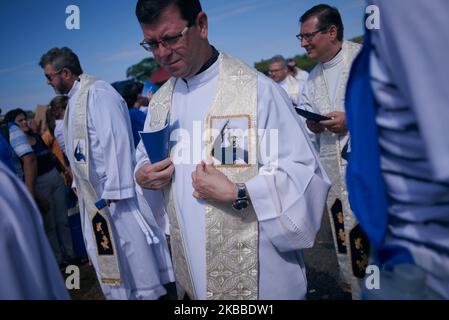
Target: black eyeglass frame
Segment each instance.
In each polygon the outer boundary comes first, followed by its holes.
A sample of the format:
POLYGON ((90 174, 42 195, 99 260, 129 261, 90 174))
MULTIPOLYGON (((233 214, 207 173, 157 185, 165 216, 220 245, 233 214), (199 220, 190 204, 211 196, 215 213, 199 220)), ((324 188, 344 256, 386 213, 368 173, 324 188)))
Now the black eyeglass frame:
POLYGON ((311 41, 318 33, 326 31, 330 28, 326 27, 323 27, 325 28, 322 28, 313 32, 304 34, 297 34, 296 37, 299 41, 302 41, 303 39, 307 41, 311 41))
POLYGON ((143 40, 140 44, 145 50, 149 52, 153 52, 159 48, 159 44, 160 44, 166 48, 169 49, 173 48, 173 46, 175 46, 181 37, 185 36, 185 35, 192 25, 188 24, 179 34, 172 36, 166 36, 161 39, 162 40, 156 41, 157 40, 151 41, 143 40))
POLYGON ((47 80, 51 82, 53 81, 53 77, 56 75, 57 75, 63 71, 64 67, 59 70, 52 73, 54 74, 48 75, 49 74, 44 74, 47 80))

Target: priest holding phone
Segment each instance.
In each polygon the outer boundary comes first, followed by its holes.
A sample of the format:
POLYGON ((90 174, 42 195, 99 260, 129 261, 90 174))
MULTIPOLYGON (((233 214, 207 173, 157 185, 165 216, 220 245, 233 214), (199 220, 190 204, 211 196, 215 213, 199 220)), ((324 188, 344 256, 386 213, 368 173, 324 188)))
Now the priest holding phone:
POLYGON ((368 245, 349 206, 345 180, 346 161, 342 155, 348 146, 349 138, 344 110, 344 101, 349 72, 353 62, 360 49, 360 45, 343 40, 344 27, 338 9, 325 5, 318 5, 307 11, 300 19, 300 32, 297 36, 310 59, 319 61, 318 65, 313 69, 307 81, 302 95, 300 108, 332 119, 317 122, 309 117, 306 122, 311 137, 317 148, 326 171, 333 183, 327 201, 327 208, 340 270, 341 287, 352 293, 353 298, 359 298, 359 278, 364 276, 365 272, 364 262, 367 257, 368 245))

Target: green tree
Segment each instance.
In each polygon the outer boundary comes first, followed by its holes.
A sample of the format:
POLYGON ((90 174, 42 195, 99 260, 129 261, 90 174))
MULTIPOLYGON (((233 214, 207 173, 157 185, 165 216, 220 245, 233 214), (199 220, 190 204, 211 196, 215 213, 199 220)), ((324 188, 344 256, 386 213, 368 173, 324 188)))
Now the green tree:
POLYGON ((313 60, 310 60, 307 56, 307 54, 302 54, 304 55, 297 55, 294 57, 293 58, 295 61, 297 66, 300 68, 309 72, 316 66, 317 62, 313 60))
POLYGON ((159 66, 155 59, 151 57, 144 59, 138 63, 133 65, 128 68, 126 72, 126 76, 129 78, 135 78, 140 81, 143 81, 149 79, 153 73, 159 66))
POLYGON ((268 73, 268 60, 262 60, 260 61, 255 63, 254 66, 258 71, 267 75, 268 73))

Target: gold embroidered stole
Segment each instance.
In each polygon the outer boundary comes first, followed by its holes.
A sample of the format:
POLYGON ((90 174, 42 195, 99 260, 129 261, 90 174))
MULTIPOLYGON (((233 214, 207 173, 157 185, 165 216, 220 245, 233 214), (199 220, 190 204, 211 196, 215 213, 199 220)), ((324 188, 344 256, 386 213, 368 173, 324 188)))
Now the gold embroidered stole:
MULTIPOLYGON (((258 223, 256 215, 252 206, 241 212, 234 211, 229 204, 208 203, 205 207, 207 282, 207 299, 221 300, 228 299, 258 299, 258 223)), ((216 95, 204 123, 204 130, 212 130, 212 119, 244 117, 248 119, 249 132, 248 137, 248 164, 221 165, 216 167, 228 177, 232 182, 245 182, 258 174, 257 159, 257 75, 256 71, 239 61, 225 54, 220 54, 219 60, 220 68, 216 95)), ((170 229, 173 260, 174 269, 178 286, 178 294, 182 297, 184 291, 193 299, 198 298, 192 276, 190 264, 195 262, 190 261, 186 253, 186 247, 180 226, 179 212, 176 206, 174 189, 171 185, 166 192, 167 209, 170 221, 170 229)), ((165 124, 166 118, 171 108, 171 101, 176 80, 172 78, 160 89, 150 103, 150 130, 161 129, 165 124)), ((205 142, 207 150, 212 150, 213 139, 211 135, 209 140, 205 142)))
MULTIPOLYGON (((314 91, 313 96, 313 103, 319 110, 322 115, 334 111, 340 111, 344 112, 344 106, 346 87, 348 81, 350 68, 355 57, 359 49, 347 42, 344 42, 343 47, 344 58, 343 60, 344 66, 342 75, 338 84, 337 94, 335 98, 335 103, 330 100, 328 89, 325 78, 322 64, 317 65, 318 71, 318 76, 313 79, 308 78, 313 84, 314 91)), ((328 207, 331 208, 336 198, 342 198, 342 193, 346 192, 346 187, 344 181, 344 177, 346 165, 346 161, 341 156, 342 147, 340 144, 339 135, 327 131, 320 134, 320 157, 325 167, 326 171, 332 182, 332 187, 328 199, 328 207)))
MULTIPOLYGON (((320 134, 320 157, 324 167, 332 183, 327 200, 327 207, 330 218, 332 231, 341 273, 345 282, 349 284, 354 281, 353 268, 351 264, 350 240, 349 235, 352 230, 357 226, 357 221, 349 206, 348 195, 345 179, 347 162, 341 156, 343 146, 341 146, 340 140, 340 136, 328 131, 326 131, 320 134)), ((344 66, 338 85, 337 92, 334 103, 330 99, 330 93, 324 75, 323 64, 318 64, 318 76, 314 79, 309 78, 313 85, 315 91, 313 95, 313 103, 319 110, 321 114, 325 114, 335 111, 345 111, 345 106, 344 108, 346 88, 352 64, 360 49, 358 45, 345 41, 342 48, 344 56, 343 60, 344 66)), ((355 284, 351 287, 355 288, 359 284, 355 284)))
POLYGON ((71 123, 72 142, 68 140, 68 120, 69 110, 66 111, 64 121, 64 134, 66 145, 71 142, 73 155, 67 153, 70 159, 71 165, 74 167, 73 174, 76 184, 79 197, 80 207, 80 213, 87 212, 89 221, 92 228, 93 240, 97 249, 96 254, 101 278, 101 282, 108 285, 119 286, 121 282, 117 252, 112 229, 111 229, 109 220, 110 214, 107 207, 101 210, 97 209, 95 204, 99 199, 89 179, 89 167, 90 149, 87 124, 88 93, 89 89, 96 79, 87 75, 80 75, 80 86, 71 123))

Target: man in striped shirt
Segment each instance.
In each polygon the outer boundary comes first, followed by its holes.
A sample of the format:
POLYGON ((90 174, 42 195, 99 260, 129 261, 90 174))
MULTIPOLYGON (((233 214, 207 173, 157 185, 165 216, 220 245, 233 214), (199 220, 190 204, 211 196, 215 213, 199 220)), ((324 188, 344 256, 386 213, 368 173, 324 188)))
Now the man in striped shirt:
MULTIPOLYGON (((447 89, 447 77, 449 66, 445 61, 449 46, 445 41, 449 36, 447 15, 449 4, 446 0, 434 0, 431 4, 418 0, 392 1, 371 0, 367 2, 379 10, 382 20, 380 28, 366 31, 364 50, 354 64, 347 93, 347 105, 348 123, 351 134, 351 156, 348 168, 348 188, 353 210, 376 250, 376 262, 381 266, 404 264, 417 267, 425 274, 423 283, 418 284, 424 299, 426 287, 434 291, 444 298, 449 300, 449 141, 447 132, 449 93, 447 89), (397 14, 406 11, 406 15, 397 14)), ((403 290, 395 298, 408 293, 403 290)))

